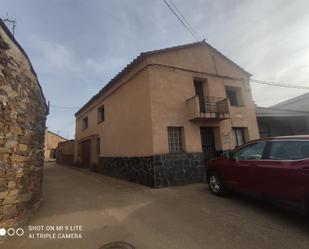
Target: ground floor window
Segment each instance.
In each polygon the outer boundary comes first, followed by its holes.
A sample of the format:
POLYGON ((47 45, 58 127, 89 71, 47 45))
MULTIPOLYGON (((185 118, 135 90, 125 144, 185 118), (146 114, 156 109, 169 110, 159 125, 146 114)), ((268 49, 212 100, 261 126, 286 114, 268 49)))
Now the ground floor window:
POLYGON ((168 138, 169 152, 172 153, 182 152, 183 150, 183 127, 168 127, 168 138))
POLYGON ((233 128, 233 135, 236 147, 237 146, 239 146, 245 143, 244 128, 233 128))

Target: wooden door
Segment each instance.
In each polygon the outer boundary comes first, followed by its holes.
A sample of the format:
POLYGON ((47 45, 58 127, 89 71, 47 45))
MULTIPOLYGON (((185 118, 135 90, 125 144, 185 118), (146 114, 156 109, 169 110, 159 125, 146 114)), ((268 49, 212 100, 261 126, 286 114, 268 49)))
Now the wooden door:
POLYGON ((91 150, 91 141, 92 140, 88 139, 84 141, 83 140, 81 145, 82 159, 82 163, 83 167, 88 168, 90 166, 91 150))
POLYGON ((200 128, 201 138, 202 148, 203 150, 205 162, 206 167, 207 167, 207 163, 208 161, 216 156, 216 150, 215 146, 214 133, 213 128, 207 127, 202 127, 200 128))

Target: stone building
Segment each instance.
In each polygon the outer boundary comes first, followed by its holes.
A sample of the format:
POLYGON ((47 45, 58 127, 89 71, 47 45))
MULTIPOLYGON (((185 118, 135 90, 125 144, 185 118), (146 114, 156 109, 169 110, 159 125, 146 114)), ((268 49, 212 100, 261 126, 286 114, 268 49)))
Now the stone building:
POLYGON ((58 144, 61 142, 67 141, 67 139, 63 137, 48 130, 46 130, 45 135, 44 153, 44 157, 45 161, 54 161, 56 160, 57 148, 58 144))
POLYGON ((102 173, 154 187, 162 187, 193 182, 202 181, 205 175, 205 164, 210 159, 223 151, 229 150, 245 142, 259 137, 254 104, 249 83, 250 74, 230 60, 217 50, 204 41, 195 43, 143 53, 139 56, 105 86, 76 113, 75 162, 91 168, 102 173))
POLYGON ((0 18, 0 227, 10 227, 18 224, 24 221, 38 206, 40 202, 42 194, 42 169, 44 160, 43 153, 45 126, 46 117, 48 110, 42 90, 40 86, 35 72, 25 52, 12 35, 0 18))

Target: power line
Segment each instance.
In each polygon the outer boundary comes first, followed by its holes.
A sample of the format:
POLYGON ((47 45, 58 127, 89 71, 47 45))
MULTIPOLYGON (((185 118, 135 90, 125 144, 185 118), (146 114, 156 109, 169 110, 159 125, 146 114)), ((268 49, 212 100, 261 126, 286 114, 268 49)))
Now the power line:
POLYGON ((181 23, 189 32, 196 40, 196 41, 200 41, 198 36, 193 33, 195 32, 191 30, 185 23, 177 14, 173 8, 171 6, 166 0, 163 0, 168 7, 177 18, 181 23))
POLYGON ((170 1, 174 7, 175 9, 182 18, 183 20, 191 30, 196 36, 196 38, 197 36, 199 40, 203 40, 202 39, 199 35, 190 24, 183 14, 181 12, 174 1, 172 0, 170 0, 170 1))
POLYGON ((50 105, 51 107, 63 109, 80 109, 80 107, 72 107, 64 106, 54 105, 50 105))
POLYGON ((295 85, 280 83, 271 82, 267 81, 252 79, 249 80, 253 83, 254 83, 267 85, 279 87, 285 88, 289 88, 300 89, 309 90, 309 86, 295 85))

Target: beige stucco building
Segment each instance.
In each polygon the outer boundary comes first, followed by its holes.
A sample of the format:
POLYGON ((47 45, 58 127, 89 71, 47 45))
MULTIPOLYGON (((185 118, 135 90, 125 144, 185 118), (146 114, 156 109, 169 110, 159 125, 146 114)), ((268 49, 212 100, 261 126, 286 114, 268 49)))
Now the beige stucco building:
POLYGON ((44 153, 44 157, 45 161, 52 161, 56 160, 56 152, 57 147, 60 142, 67 141, 67 139, 63 137, 48 130, 46 130, 45 133, 44 153))
POLYGON ((150 186, 159 187, 203 180, 205 169, 204 162, 225 150, 232 150, 236 145, 259 137, 255 112, 255 106, 252 99, 249 82, 250 74, 238 66, 204 41, 160 50, 142 53, 81 108, 76 114, 75 162, 109 175, 120 177, 150 186))

